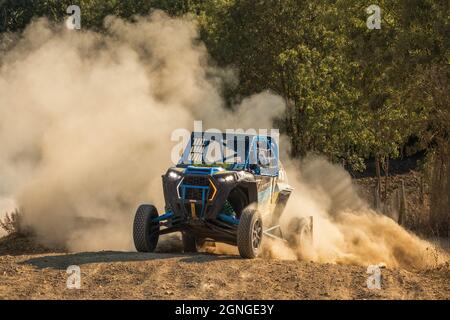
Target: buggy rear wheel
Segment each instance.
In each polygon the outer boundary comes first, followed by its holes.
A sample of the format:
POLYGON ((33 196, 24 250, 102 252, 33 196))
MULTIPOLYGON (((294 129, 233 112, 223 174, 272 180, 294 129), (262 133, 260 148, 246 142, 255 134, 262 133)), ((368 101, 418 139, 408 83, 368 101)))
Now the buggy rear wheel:
POLYGON ((159 216, 156 208, 152 205, 141 205, 137 210, 134 221, 133 228, 133 236, 135 247, 138 252, 153 252, 155 249, 158 243, 160 227, 159 222, 152 221, 159 216))
POLYGON ((294 218, 290 221, 287 229, 284 233, 287 240, 290 246, 295 247, 301 247, 312 244, 313 240, 313 216, 309 217, 298 217, 294 218))
POLYGON ((260 250, 263 234, 263 228, 262 219, 258 211, 254 209, 245 209, 242 213, 238 227, 237 236, 237 244, 240 255, 244 258, 252 259, 258 256, 260 250))

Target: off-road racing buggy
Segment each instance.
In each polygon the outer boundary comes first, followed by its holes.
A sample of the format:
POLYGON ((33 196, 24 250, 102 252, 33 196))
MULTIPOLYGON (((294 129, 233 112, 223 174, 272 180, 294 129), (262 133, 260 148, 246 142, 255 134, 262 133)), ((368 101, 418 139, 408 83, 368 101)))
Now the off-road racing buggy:
MULTIPOLYGON (((184 252, 195 252, 206 241, 221 242, 237 246, 241 256, 245 258, 254 258, 259 254, 263 235, 292 242, 292 236, 284 237, 278 222, 293 189, 287 184, 286 175, 278 158, 278 144, 275 138, 270 136, 239 134, 221 134, 202 132, 193 132, 178 164, 170 169, 162 176, 162 180, 165 203, 165 214, 159 215, 156 207, 150 204, 140 205, 135 216, 133 228, 133 236, 136 249, 140 252, 151 252, 155 250, 160 235, 181 231, 184 252)), ((312 232, 312 219, 302 219, 290 224, 290 230, 284 233, 310 236, 312 232)))

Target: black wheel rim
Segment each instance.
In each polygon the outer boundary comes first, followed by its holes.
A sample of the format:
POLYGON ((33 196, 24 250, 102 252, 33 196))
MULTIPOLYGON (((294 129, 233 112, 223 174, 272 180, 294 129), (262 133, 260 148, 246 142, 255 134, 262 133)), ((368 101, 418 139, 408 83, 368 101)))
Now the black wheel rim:
POLYGON ((262 225, 260 219, 256 220, 253 226, 252 233, 252 244, 253 248, 255 251, 259 249, 261 243, 262 237, 262 225))

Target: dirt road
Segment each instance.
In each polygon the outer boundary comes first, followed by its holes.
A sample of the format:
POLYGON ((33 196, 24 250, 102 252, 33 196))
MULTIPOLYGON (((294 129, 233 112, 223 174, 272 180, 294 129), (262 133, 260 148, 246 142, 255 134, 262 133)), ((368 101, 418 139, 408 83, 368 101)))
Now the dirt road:
POLYGON ((448 264, 437 269, 417 272, 382 269, 382 290, 369 290, 366 285, 367 276, 365 267, 359 266, 320 264, 310 262, 269 260, 264 259, 244 260, 236 256, 213 255, 204 253, 191 255, 174 253, 168 254, 159 253, 147 254, 128 252, 59 253, 37 248, 29 250, 25 247, 12 251, 5 242, 0 250, 0 299, 409 299, 450 299, 450 268, 448 264), (66 289, 66 268, 70 265, 78 265, 81 269, 81 290, 66 289))

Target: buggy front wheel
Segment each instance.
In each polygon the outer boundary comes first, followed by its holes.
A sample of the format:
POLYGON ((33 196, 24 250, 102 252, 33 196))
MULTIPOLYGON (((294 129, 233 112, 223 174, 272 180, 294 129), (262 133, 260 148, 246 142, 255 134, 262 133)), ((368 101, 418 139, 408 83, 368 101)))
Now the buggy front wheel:
POLYGON ((262 241, 263 233, 263 227, 262 220, 261 216, 257 210, 253 209, 245 209, 241 215, 237 233, 237 244, 240 255, 244 258, 251 259, 257 257, 260 251, 262 241))
POLYGON ((153 220, 158 217, 158 213, 156 208, 152 205, 141 205, 137 210, 134 221, 133 228, 133 236, 135 247, 138 252, 153 252, 155 249, 158 243, 160 227, 159 222, 153 220))

